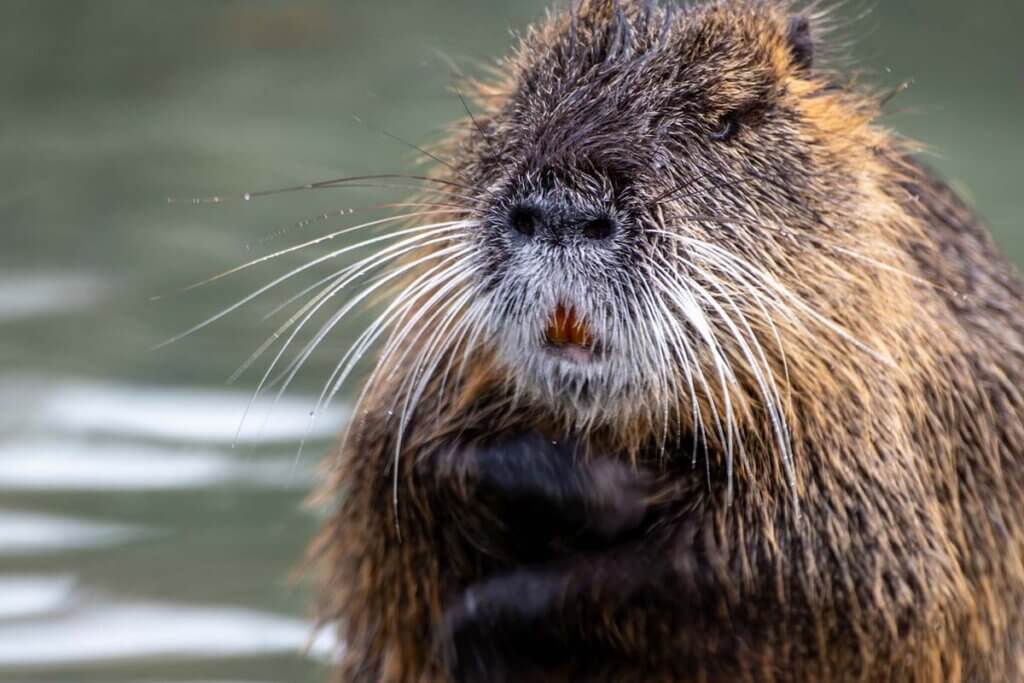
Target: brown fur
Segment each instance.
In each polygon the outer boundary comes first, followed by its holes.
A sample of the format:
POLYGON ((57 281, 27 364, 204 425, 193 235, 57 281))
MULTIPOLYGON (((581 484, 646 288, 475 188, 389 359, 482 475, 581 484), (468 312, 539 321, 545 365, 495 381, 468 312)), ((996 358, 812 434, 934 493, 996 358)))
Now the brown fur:
MULTIPOLYGON (((640 2, 592 1, 573 13, 554 15, 529 33, 517 53, 497 69, 500 80, 476 89, 482 111, 450 144, 455 169, 440 176, 467 186, 488 188, 510 164, 575 168, 579 157, 616 169, 638 187, 631 196, 645 225, 662 215, 714 214, 728 221, 687 221, 685 231, 754 261, 842 330, 765 313, 748 300, 745 313, 775 375, 783 384, 794 471, 784 468, 755 379, 736 348, 729 348, 740 381, 723 390, 713 383, 698 393, 704 416, 722 408, 729 390, 745 444, 731 477, 725 476, 725 444, 710 430, 703 434, 709 466, 689 469, 690 454, 673 438, 695 434, 689 394, 676 396, 668 445, 653 411, 621 409, 619 417, 583 420, 526 392, 488 345, 482 343, 458 377, 433 377, 403 435, 397 521, 391 503, 398 426, 387 412, 410 364, 396 363, 380 374, 357 413, 328 488, 339 503, 312 552, 321 571, 323 615, 346 643, 337 681, 447 682, 436 634, 451 601, 469 586, 524 564, 506 523, 477 498, 452 444, 517 430, 539 430, 556 438, 572 434, 594 452, 615 454, 655 474, 659 482, 657 517, 643 540, 588 558, 588 571, 630 574, 631 580, 600 582, 561 619, 583 649, 565 651, 564 666, 548 672, 547 681, 1012 681, 1024 678, 1019 607, 1024 599, 1024 394, 1024 308, 1021 284, 973 213, 910 158, 907 146, 875 121, 877 102, 818 66, 808 71, 795 64, 785 30, 791 9, 780 3, 726 0, 667 15, 640 2), (687 163, 696 154, 729 182, 735 172, 745 183, 705 195, 661 196, 698 175, 687 163), (689 142, 737 108, 751 118, 731 147, 689 142), (656 586, 635 596, 616 591, 647 570, 656 586), (669 168, 654 175, 651 161, 666 148, 669 168), (579 67, 587 59, 611 65, 602 73, 579 67), (705 144, 692 154, 672 145, 705 144)), ((662 252, 681 265, 689 255, 662 243, 662 252)), ((465 207, 485 214, 489 196, 465 207)))

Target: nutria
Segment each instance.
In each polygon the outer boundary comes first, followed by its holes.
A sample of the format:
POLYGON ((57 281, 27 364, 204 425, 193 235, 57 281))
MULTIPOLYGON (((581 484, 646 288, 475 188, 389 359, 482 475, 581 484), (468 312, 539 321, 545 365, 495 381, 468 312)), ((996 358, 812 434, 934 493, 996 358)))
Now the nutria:
POLYGON ((1024 309, 1021 283, 973 212, 914 159, 915 148, 877 122, 882 99, 827 66, 830 36, 825 13, 779 0, 720 0, 683 8, 639 0, 585 0, 531 28, 491 82, 462 87, 470 116, 432 156, 440 163, 417 204, 429 216, 389 253, 398 293, 352 357, 383 333, 390 334, 339 451, 329 489, 337 506, 312 551, 322 580, 322 613, 344 642, 336 680, 398 683, 460 681, 1006 681, 1022 679, 1024 456, 1024 309))

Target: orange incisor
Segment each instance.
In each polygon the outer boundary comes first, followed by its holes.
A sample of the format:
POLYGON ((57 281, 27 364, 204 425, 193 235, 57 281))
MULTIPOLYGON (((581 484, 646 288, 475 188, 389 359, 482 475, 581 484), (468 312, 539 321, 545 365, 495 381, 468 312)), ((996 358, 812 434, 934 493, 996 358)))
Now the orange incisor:
POLYGON ((558 345, 575 345, 590 349, 593 345, 593 340, 591 332, 586 322, 578 316, 574 308, 559 304, 549 321, 546 334, 549 342, 558 345))

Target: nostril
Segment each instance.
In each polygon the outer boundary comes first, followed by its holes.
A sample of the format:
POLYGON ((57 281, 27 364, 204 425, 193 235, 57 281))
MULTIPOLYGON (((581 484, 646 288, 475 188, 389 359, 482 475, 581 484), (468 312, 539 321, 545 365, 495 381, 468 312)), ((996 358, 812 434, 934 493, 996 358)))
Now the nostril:
POLYGON ((539 217, 534 210, 526 207, 515 207, 510 214, 510 224, 517 232, 528 237, 532 237, 535 233, 539 222, 539 217))
POLYGON ((606 217, 588 221, 583 227, 583 232, 584 236, 590 239, 599 240, 607 239, 613 235, 615 228, 613 221, 606 217))

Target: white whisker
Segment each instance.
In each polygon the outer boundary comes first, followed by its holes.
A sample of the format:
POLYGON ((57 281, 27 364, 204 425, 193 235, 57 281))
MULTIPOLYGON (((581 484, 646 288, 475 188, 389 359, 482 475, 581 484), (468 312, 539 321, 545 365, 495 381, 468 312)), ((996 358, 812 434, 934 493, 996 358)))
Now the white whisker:
POLYGON ((343 254, 394 238, 432 228, 453 225, 466 225, 461 222, 442 222, 398 231, 382 236, 370 239, 336 250, 302 265, 277 278, 273 281, 200 323, 177 335, 157 345, 154 349, 160 349, 175 343, 205 328, 230 314, 291 278, 320 264, 335 258, 343 254))

